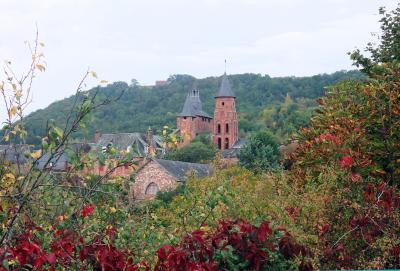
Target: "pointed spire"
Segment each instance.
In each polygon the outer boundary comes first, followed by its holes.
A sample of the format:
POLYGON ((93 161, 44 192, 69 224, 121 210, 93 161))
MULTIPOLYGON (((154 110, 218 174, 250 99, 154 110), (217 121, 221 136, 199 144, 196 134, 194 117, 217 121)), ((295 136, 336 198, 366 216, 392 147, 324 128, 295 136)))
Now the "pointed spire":
POLYGON ((231 88, 231 86, 228 78, 226 74, 227 73, 224 73, 218 94, 214 97, 235 97, 235 96, 231 88))

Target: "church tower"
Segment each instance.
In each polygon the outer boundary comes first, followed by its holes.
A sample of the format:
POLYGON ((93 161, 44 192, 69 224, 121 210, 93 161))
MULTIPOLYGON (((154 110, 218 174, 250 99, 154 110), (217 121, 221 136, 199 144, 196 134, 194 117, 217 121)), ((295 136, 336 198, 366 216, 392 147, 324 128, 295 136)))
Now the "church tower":
POLYGON ((206 134, 212 133, 213 129, 213 118, 203 111, 201 102, 199 92, 196 87, 192 87, 194 88, 189 92, 187 96, 181 113, 177 115, 177 127, 181 136, 183 137, 183 143, 179 146, 185 146, 199 134, 206 134))
POLYGON ((235 144, 238 139, 238 123, 235 102, 236 98, 231 88, 230 83, 226 74, 224 73, 218 94, 215 97, 214 125, 213 138, 214 144, 221 150, 229 149, 235 144))

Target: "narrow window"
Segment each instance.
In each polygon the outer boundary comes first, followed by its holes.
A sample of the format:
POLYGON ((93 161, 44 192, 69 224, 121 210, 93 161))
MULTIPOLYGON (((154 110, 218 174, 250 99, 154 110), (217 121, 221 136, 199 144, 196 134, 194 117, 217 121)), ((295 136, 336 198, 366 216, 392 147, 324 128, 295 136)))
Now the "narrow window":
POLYGON ((159 188, 157 184, 153 182, 149 184, 146 189, 145 192, 146 195, 156 195, 159 190, 159 188))
POLYGON ((217 133, 220 134, 221 132, 221 126, 219 123, 217 126, 217 133))
POLYGON ((226 126, 225 128, 227 135, 229 132, 229 124, 228 123, 224 126, 226 126))
POLYGON ((224 102, 222 102, 222 106, 224 106, 224 102))
POLYGON ((218 149, 221 149, 222 147, 222 142, 221 138, 218 138, 218 149))
POLYGON ((225 149, 229 149, 229 140, 227 137, 225 140, 225 149))

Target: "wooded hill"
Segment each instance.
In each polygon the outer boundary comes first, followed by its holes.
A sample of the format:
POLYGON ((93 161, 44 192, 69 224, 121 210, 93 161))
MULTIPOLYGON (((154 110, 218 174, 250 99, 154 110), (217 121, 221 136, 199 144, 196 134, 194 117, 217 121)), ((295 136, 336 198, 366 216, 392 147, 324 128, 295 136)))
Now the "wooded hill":
MULTIPOLYGON (((98 130, 104 133, 129 132, 143 132, 150 126, 157 132, 165 125, 175 125, 175 116, 182 108, 186 94, 195 84, 200 91, 200 96, 203 103, 203 109, 213 116, 214 96, 219 87, 221 77, 210 77, 202 79, 197 79, 189 75, 173 75, 168 80, 169 84, 165 86, 146 87, 133 84, 129 85, 124 82, 116 82, 103 87, 97 87, 89 91, 92 95, 97 89, 97 99, 101 100, 107 97, 112 99, 122 95, 118 100, 96 110, 86 122, 86 127, 76 133, 74 137, 90 142, 95 131, 98 130)), ((300 126, 306 126, 313 110, 316 106, 315 99, 323 95, 326 87, 349 78, 364 78, 358 71, 341 71, 331 74, 325 74, 308 77, 282 77, 272 78, 268 75, 252 74, 241 74, 228 76, 237 97, 237 108, 239 115, 239 124, 241 136, 253 131, 268 128, 281 139, 285 139, 300 126)), ((63 127, 67 115, 74 103, 75 95, 53 103, 44 109, 38 110, 28 115, 25 119, 29 137, 27 141, 32 144, 38 144, 44 135, 46 124, 50 119, 54 120, 59 127, 63 127)))

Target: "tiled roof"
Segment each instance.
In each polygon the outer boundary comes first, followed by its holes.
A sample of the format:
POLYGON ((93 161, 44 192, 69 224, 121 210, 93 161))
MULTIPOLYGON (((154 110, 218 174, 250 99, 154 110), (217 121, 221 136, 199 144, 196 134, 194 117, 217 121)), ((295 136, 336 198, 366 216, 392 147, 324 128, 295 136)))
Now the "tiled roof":
POLYGON ((20 144, 16 145, 0 145, 0 159, 4 160, 11 163, 26 163, 28 160, 27 156, 30 152, 30 146, 28 145, 23 144, 20 144))
POLYGON ((214 97, 235 97, 234 93, 233 92, 228 78, 226 74, 227 73, 225 73, 222 78, 222 80, 218 94, 214 97))
MULTIPOLYGON (((113 134, 103 134, 99 139, 96 145, 96 150, 101 153, 102 148, 106 147, 111 144, 113 147, 119 151, 124 151, 122 150, 128 151, 130 148, 135 147, 137 152, 140 156, 146 156, 146 150, 147 144, 146 139, 146 135, 141 133, 117 133, 113 134)), ((153 135, 153 146, 157 149, 162 149, 163 142, 163 138, 157 135, 153 135)))
POLYGON ((197 177, 203 177, 210 176, 211 174, 211 170, 210 166, 206 164, 192 163, 177 161, 159 159, 155 159, 153 160, 166 170, 172 175, 179 181, 182 182, 186 181, 187 176, 188 172, 192 171, 192 170, 196 172, 197 177))
POLYGON ((53 155, 53 156, 50 160, 50 153, 46 153, 42 155, 36 163, 35 167, 40 170, 49 169, 56 171, 61 171, 65 170, 69 160, 68 156, 65 153, 61 152, 53 155))
POLYGON ((199 95, 199 91, 196 89, 194 89, 189 92, 187 96, 181 113, 180 113, 176 116, 187 117, 194 117, 198 116, 210 118, 212 117, 202 110, 202 104, 199 95))

